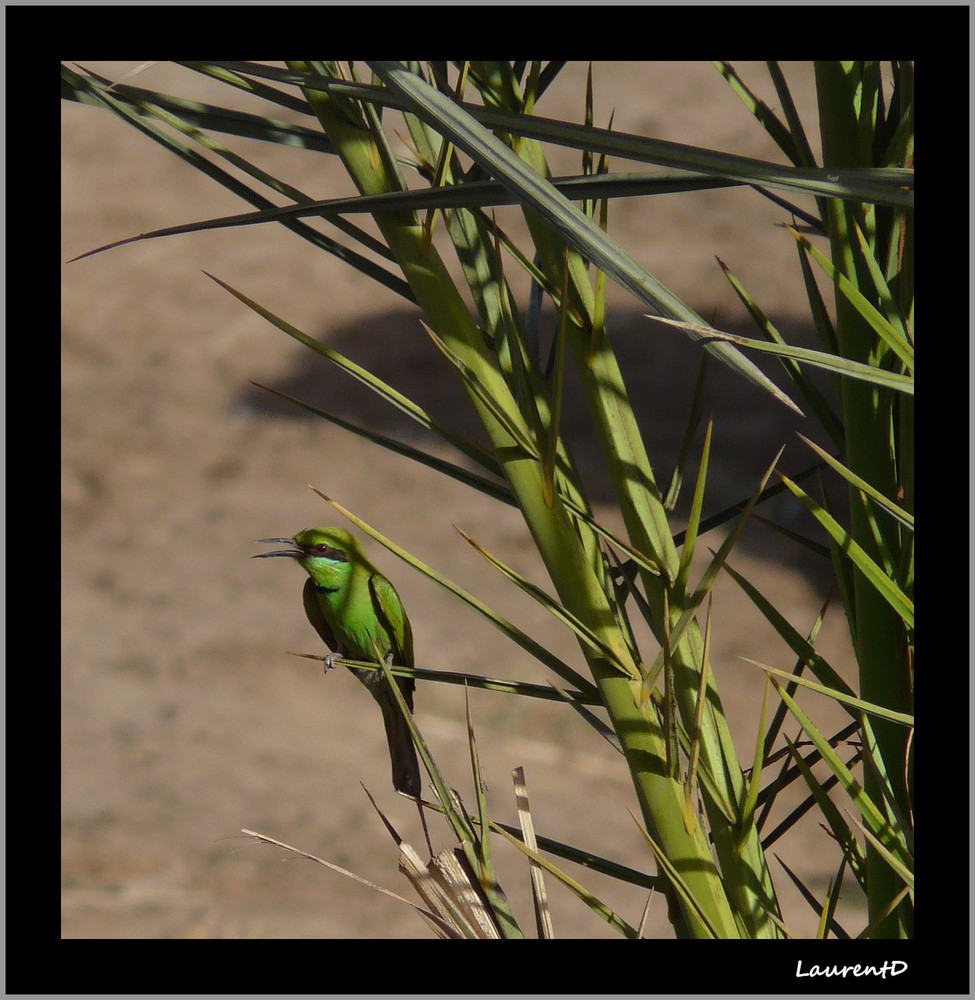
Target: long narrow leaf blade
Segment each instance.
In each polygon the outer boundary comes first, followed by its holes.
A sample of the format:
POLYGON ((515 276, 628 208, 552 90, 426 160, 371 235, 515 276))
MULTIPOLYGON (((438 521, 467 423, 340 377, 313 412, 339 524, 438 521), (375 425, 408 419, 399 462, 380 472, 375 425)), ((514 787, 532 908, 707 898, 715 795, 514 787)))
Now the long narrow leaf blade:
POLYGON ((862 492, 884 510, 906 527, 913 531, 914 527, 914 518, 912 514, 886 497, 833 456, 802 434, 796 434, 800 439, 850 484, 862 492))
MULTIPOLYGON (((274 203, 230 173, 200 154, 197 150, 178 141, 171 135, 135 111, 128 102, 120 101, 104 86, 62 67, 62 78, 86 93, 152 139, 251 204, 262 210, 275 209, 274 203)), ((282 223, 295 233, 321 249, 340 258, 412 302, 412 291, 402 278, 392 274, 372 261, 339 244, 298 220, 288 219, 282 223)), ((115 242, 107 246, 118 246, 142 238, 135 237, 115 242)), ((81 255, 77 260, 99 251, 94 250, 81 255)))
POLYGON ((494 829, 535 864, 550 874, 575 895, 597 915, 625 937, 635 939, 638 935, 636 930, 596 896, 536 851, 532 850, 516 836, 500 825, 495 825, 494 829))
POLYGON ((486 479, 458 466, 406 444, 360 426, 285 393, 253 381, 251 384, 290 402, 337 426, 388 450, 434 470, 509 506, 515 505, 515 500, 510 490, 505 486, 486 479))
POLYGON ((614 652, 581 620, 535 585, 484 549, 474 539, 458 528, 459 532, 466 541, 509 580, 532 597, 555 617, 569 628, 586 644, 593 649, 624 674, 630 677, 630 671, 614 652))
POLYGON ((737 345, 750 350, 789 359, 833 372, 842 376, 868 382, 910 395, 914 395, 914 381, 913 377, 819 351, 763 341, 731 334, 700 324, 690 324, 661 317, 648 315, 649 318, 685 331, 694 331, 702 340, 715 340, 737 345))
POLYGON ((816 692, 850 707, 905 726, 913 727, 915 723, 913 715, 897 712, 864 700, 856 698, 803 677, 759 662, 746 657, 741 657, 742 661, 753 665, 779 678, 816 692))
POLYGON ((781 684, 773 677, 772 682, 792 714, 819 751, 822 757, 860 812, 871 831, 891 850, 898 854, 902 860, 909 860, 909 854, 902 832, 891 826, 878 807, 868 795, 819 730, 786 692, 781 684))
POLYGON ((502 473, 500 466, 485 448, 454 432, 444 425, 430 417, 423 409, 373 374, 345 357, 338 352, 293 326, 227 283, 204 271, 207 276, 256 313, 300 343, 320 354, 348 374, 355 378, 379 396, 418 423, 441 436, 486 470, 500 477, 502 473))
POLYGON ((901 361, 908 370, 913 373, 914 367, 914 350, 906 340, 903 328, 899 329, 886 318, 859 290, 848 277, 835 267, 828 257, 819 250, 804 236, 791 227, 785 227, 795 238, 803 250, 811 256, 840 291, 901 361))
POLYGON ((869 555, 827 511, 786 476, 782 475, 781 479, 791 491, 819 522, 843 553, 867 579, 909 627, 914 628, 914 603, 869 555))
MULTIPOLYGON (((409 677, 426 682, 440 683, 556 702, 564 701, 576 708, 583 708, 587 705, 602 706, 601 700, 591 694, 522 681, 515 681, 455 671, 448 671, 417 666, 409 667, 394 665, 390 671, 397 677, 409 677)), ((342 663, 358 670, 380 672, 376 662, 361 661, 345 658, 342 663)), ((328 657, 321 654, 299 653, 293 652, 289 655, 324 663, 328 657)), ((618 741, 614 748, 619 750, 618 741)))
MULTIPOLYGON (((914 170, 909 168, 848 168, 837 174, 834 170, 789 168, 775 163, 653 138, 522 114, 471 104, 464 104, 460 107, 485 127, 530 138, 626 159, 652 163, 726 178, 742 183, 796 191, 855 201, 911 208, 914 203, 914 170)), ((248 75, 312 89, 318 89, 387 107, 408 110, 414 105, 401 94, 376 86, 312 78, 273 67, 252 63, 221 62, 216 64, 248 75)))

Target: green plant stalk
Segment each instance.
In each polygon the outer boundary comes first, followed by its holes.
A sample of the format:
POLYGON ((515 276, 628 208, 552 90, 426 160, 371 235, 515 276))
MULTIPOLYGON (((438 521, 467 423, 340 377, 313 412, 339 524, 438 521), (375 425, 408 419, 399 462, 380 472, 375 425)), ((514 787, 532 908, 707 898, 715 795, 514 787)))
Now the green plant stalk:
MULTIPOLYGON (((861 573, 854 573, 852 623, 862 699, 908 714, 912 709, 905 631, 895 612, 861 573)), ((896 495, 898 474, 888 393, 872 385, 842 378, 840 387, 846 438, 845 465, 889 498, 896 495)), ((858 129, 863 129, 863 116, 857 116, 858 89, 865 75, 862 64, 819 61, 815 66, 825 167, 834 168, 872 165, 859 159, 858 129)), ((828 202, 827 224, 834 267, 874 301, 871 280, 859 260, 854 223, 872 214, 872 207, 834 200, 828 202)), ((841 355, 860 362, 878 364, 883 355, 876 334, 844 295, 835 294, 836 332, 841 355)), ((895 875, 870 844, 867 848, 868 911, 872 921, 879 918, 901 887, 895 875)), ((890 773, 900 770, 906 750, 905 731, 892 723, 878 721, 875 727, 879 750, 890 773)), ((864 506, 851 496, 851 535, 878 562, 879 555, 864 506)), ((913 931, 912 912, 904 903, 878 922, 876 937, 910 936, 913 931)), ((864 777, 867 794, 879 802, 882 792, 868 770, 864 777)), ((907 809, 906 789, 899 783, 894 792, 899 805, 907 809)), ((913 496, 913 482, 905 492, 913 496)))
MULTIPOLYGON (((589 333, 570 321, 566 331, 632 545, 653 557, 672 579, 676 575, 679 563, 662 496, 655 481, 615 354, 605 334, 593 343, 589 333)), ((740 829, 729 821, 707 796, 703 796, 726 890, 751 937, 781 937, 781 933, 766 911, 777 911, 771 879, 757 833, 753 829, 742 844, 740 829)), ((726 800, 741 803, 745 785, 713 677, 708 668, 705 717, 701 733, 702 755, 714 775, 723 781, 726 800)), ((702 640, 698 626, 693 622, 672 652, 677 683, 677 700, 686 728, 691 729, 696 712, 698 681, 703 663, 702 640)), ((545 272, 551 282, 559 283, 563 248, 550 229, 528 211, 526 217, 545 272)), ((658 642, 663 636, 664 592, 669 582, 644 571, 641 578, 653 612, 658 642)), ((570 264, 579 263, 572 287, 575 302, 583 315, 593 316, 594 296, 581 264, 570 254, 570 264)), ((546 174, 545 162, 536 141, 522 140, 520 153, 539 173, 546 174)), ((670 608, 671 624, 676 624, 682 609, 676 601, 670 608)))
MULTIPOLYGON (((574 309, 569 313, 588 317, 586 329, 570 321, 567 329, 574 355, 632 539, 645 542, 643 550, 655 554, 659 549, 651 540, 659 537, 670 579, 677 573, 678 560, 663 502, 657 488, 614 353, 604 333, 594 321, 595 301, 582 260, 570 253, 569 264, 574 309)), ((728 822, 725 810, 705 796, 705 802, 727 892, 749 936, 781 936, 767 912, 776 910, 774 892, 757 833, 742 835, 738 826, 728 822)), ((677 647, 678 699, 686 727, 696 718, 698 682, 703 668, 707 686, 704 725, 700 736, 703 755, 712 772, 720 777, 724 801, 742 802, 744 782, 710 670, 704 665, 699 632, 695 625, 677 647)), ((525 213, 543 270, 552 287, 561 287, 564 277, 565 246, 533 212, 525 213)), ((667 606, 665 588, 670 585, 651 574, 644 574, 647 592, 654 596, 654 627, 660 640, 667 606)), ((538 176, 549 175, 539 142, 523 137, 512 145, 538 176)), ((674 623, 682 610, 679 601, 670 599, 674 623)), ((514 81, 510 89, 498 84, 496 91, 513 94, 514 81)), ((513 96, 513 109, 520 107, 513 96)), ((501 74, 508 68, 500 64, 501 74)))
MULTIPOLYGON (((499 457, 542 558, 555 581, 561 600, 615 650, 620 660, 632 664, 632 675, 628 677, 590 650, 584 650, 630 767, 642 815, 720 936, 734 938, 741 936, 702 830, 695 820, 690 831, 684 828, 681 787, 664 773, 664 744, 657 724, 647 707, 638 707, 639 673, 579 539, 576 523, 556 496, 550 508, 543 501, 542 464, 526 455, 474 393, 469 395, 499 457)), ((423 229, 410 212, 379 213, 375 220, 433 328, 476 375, 489 394, 515 408, 509 390, 436 250, 424 238, 423 229)), ((360 191, 368 195, 396 189, 396 179, 384 168, 382 152, 364 123, 324 92, 307 90, 305 95, 360 191)), ((686 925, 693 936, 709 936, 685 906, 686 925)), ((307 64, 291 63, 292 70, 308 72, 307 64)))
MULTIPOLYGON (((583 382, 589 368, 590 405, 597 416, 597 424, 614 446, 621 437, 636 443, 632 453, 643 458, 641 464, 618 459, 613 469, 625 482, 632 478, 619 471, 625 469, 644 477, 638 487, 656 489, 632 414, 628 406, 616 362, 605 338, 593 336, 591 318, 582 336, 588 346, 584 350, 579 340, 580 326, 572 325, 574 351, 584 354, 583 382), (610 365, 605 372, 599 370, 602 357, 608 354, 610 365), (606 403, 614 412, 604 418, 606 403)), ((775 909, 774 896, 757 837, 746 843, 744 855, 735 849, 741 838, 726 818, 713 831, 718 844, 726 890, 733 897, 736 909, 750 935, 779 934, 765 912, 775 909)), ((702 736, 708 761, 716 762, 725 788, 742 787, 741 773, 709 672, 705 675, 709 688, 706 725, 702 736)), ((529 224, 551 288, 561 286, 565 246, 529 212, 529 224)), ((585 302, 585 315, 593 316, 592 294, 581 261, 570 257, 575 300, 585 302)), ((682 713, 693 718, 701 668, 683 671, 682 713)), ((508 94, 517 110, 513 81, 505 83, 503 63, 492 66, 479 65, 479 76, 496 80, 494 95, 508 94), (500 79, 493 68, 503 67, 500 79)), ((548 173, 538 145, 523 138, 512 144, 539 177, 548 173)), ((644 525, 650 517, 657 521, 656 531, 666 537, 676 567, 676 554, 670 542, 667 520, 658 495, 656 504, 649 505, 642 515, 644 525)), ((655 616, 659 634, 662 611, 658 608, 655 616)), ((613 454, 618 455, 631 449, 626 443, 613 454)), ((739 795, 724 795, 725 800, 741 801, 739 795)), ((660 596, 663 588, 651 583, 660 596)), ((637 489, 637 503, 642 499, 637 489)), ((679 602, 673 602, 676 612, 679 602)))

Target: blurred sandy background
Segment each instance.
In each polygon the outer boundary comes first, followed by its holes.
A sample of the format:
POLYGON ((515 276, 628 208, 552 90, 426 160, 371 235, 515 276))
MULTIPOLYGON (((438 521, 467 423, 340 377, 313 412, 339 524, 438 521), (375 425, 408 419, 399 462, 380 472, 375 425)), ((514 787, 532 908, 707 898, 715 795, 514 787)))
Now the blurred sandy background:
MULTIPOLYGON (((301 609, 302 573, 285 561, 252 562, 253 540, 339 520, 305 485, 318 486, 584 670, 571 636, 486 565, 455 531, 454 525, 545 586, 518 514, 292 408, 249 384, 262 382, 455 460, 446 448, 253 314, 203 275, 204 268, 375 372, 449 420, 468 405, 403 301, 280 228, 265 226, 135 244, 62 267, 62 935, 71 938, 428 937, 410 909, 327 870, 239 836, 242 826, 276 837, 409 896, 392 842, 361 789, 365 783, 405 838, 421 846, 414 808, 391 791, 379 712, 351 675, 287 655, 286 650, 321 652, 301 609)), ((714 257, 726 262, 788 337, 807 337, 801 281, 784 211, 745 189, 612 204, 610 230, 643 266, 721 328, 752 333, 714 257)), ((655 867, 628 810, 636 810, 628 779, 612 750, 565 708, 475 691, 470 701, 495 819, 515 822, 510 771, 525 766, 537 831, 650 872, 655 867)), ((62 104, 62 260, 137 232, 246 210, 246 205, 105 111, 62 104)), ((661 138, 781 161, 777 151, 709 64, 596 63, 596 123, 661 138)), ((695 351, 681 335, 648 322, 624 295, 613 289, 609 321, 660 482, 669 482, 695 371, 695 351)), ((716 418, 708 512, 747 495, 781 443, 787 472, 812 464, 792 431, 810 428, 712 364, 708 408, 716 418)), ((376 546, 369 549, 403 596, 414 626, 418 665, 545 682, 541 667, 437 588, 376 546)), ((727 577, 715 589, 712 662, 744 756, 750 761, 761 699, 762 675, 741 656, 791 669, 792 657, 727 577)), ((732 562, 777 602, 800 632, 808 630, 826 594, 827 578, 795 549, 752 527, 732 562)), ((416 695, 416 716, 439 762, 471 803, 462 691, 423 683, 416 695)), ((231 145, 318 199, 352 192, 344 172, 326 157, 232 140, 231 145)), ((821 898, 840 858, 811 813, 775 849, 821 898)), ((131 83, 257 111, 265 109, 179 68, 156 64, 131 83)), ((560 887, 550 882, 556 933, 563 937, 612 937, 610 930, 560 887)), ((543 116, 583 119, 586 66, 570 66, 537 108, 543 116)), ((599 513, 611 498, 582 414, 571 406, 566 420, 599 513)), ((503 882, 525 929, 533 927, 526 869, 514 850, 497 844, 503 882)), ((639 921, 644 894, 568 866, 571 872, 632 922, 639 921)), ((850 669, 842 612, 832 609, 820 635, 820 650, 845 675, 850 669)), ((809 935, 817 922, 773 859, 773 871, 791 928, 809 935)), ((811 68, 786 66, 802 115, 814 122, 811 68)), ((578 173, 577 153, 552 150, 555 173, 578 173)), ((648 934, 669 934, 661 898, 652 905, 648 934)), ((739 69, 775 105, 761 65, 739 69)), ((90 67, 116 80, 136 64, 95 63, 90 67)), ((447 843, 445 828, 433 826, 435 847, 447 843)), ((510 210, 501 224, 521 232, 510 210)))

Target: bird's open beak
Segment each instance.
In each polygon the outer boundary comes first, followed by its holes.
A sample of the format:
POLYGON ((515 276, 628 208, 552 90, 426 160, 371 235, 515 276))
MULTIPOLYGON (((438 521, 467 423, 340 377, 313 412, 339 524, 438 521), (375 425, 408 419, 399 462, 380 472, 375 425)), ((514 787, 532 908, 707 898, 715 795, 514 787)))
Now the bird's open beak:
POLYGON ((254 541, 259 544, 285 544, 293 547, 285 550, 278 550, 257 554, 251 557, 255 558, 282 557, 298 558, 305 553, 299 548, 298 548, 292 538, 267 538, 254 541))

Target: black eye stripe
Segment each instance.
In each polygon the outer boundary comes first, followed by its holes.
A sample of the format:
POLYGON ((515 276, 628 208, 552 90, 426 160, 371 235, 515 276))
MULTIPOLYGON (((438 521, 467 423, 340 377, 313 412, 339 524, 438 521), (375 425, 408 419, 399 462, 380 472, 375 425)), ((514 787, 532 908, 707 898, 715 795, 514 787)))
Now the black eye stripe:
POLYGON ((324 543, 314 547, 316 552, 325 557, 337 562, 348 562, 348 555, 344 552, 340 550, 332 548, 324 543))

